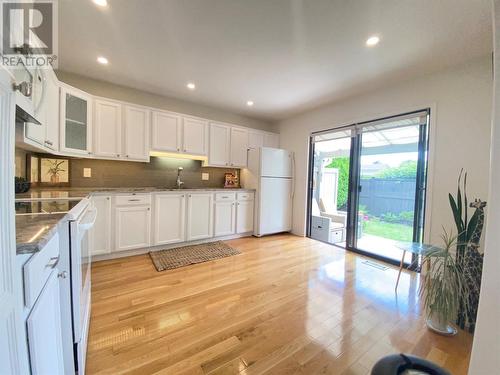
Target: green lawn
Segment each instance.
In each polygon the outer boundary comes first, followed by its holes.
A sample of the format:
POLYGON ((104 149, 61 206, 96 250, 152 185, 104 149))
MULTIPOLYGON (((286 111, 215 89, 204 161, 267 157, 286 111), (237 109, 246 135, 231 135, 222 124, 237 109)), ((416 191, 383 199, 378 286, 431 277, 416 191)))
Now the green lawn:
POLYGON ((363 222, 363 233, 399 241, 412 241, 413 234, 413 230, 412 226, 396 223, 390 223, 381 221, 377 219, 371 219, 363 222))

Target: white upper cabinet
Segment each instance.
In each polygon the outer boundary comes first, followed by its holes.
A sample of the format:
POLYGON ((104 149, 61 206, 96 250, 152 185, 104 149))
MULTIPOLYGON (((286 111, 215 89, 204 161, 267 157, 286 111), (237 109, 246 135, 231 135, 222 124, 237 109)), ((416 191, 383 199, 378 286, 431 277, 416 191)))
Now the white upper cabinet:
POLYGON ((150 111, 145 108, 126 105, 124 109, 124 116, 125 114, 123 134, 124 132, 124 157, 131 160, 149 161, 150 120, 150 111))
POLYGON ((45 100, 45 104, 47 111, 45 116, 46 120, 46 133, 45 146, 50 149, 55 151, 59 150, 59 90, 59 84, 56 75, 52 70, 48 70, 46 75, 45 100))
POLYGON ((96 99, 94 103, 95 112, 94 129, 94 154, 97 156, 112 158, 117 158, 121 157, 122 149, 122 105, 118 102, 96 99))
POLYGON ((181 152, 182 142, 182 120, 181 116, 167 112, 161 111, 152 111, 152 126, 151 149, 155 151, 176 152, 181 152))
POLYGON ((248 136, 248 132, 246 129, 233 127, 231 129, 230 152, 230 166, 235 167, 247 167, 248 136))
POLYGON ((265 134, 266 133, 257 131, 249 130, 248 139, 248 148, 255 149, 259 148, 264 146, 264 140, 265 134))
POLYGON ((34 79, 38 80, 40 84, 36 85, 37 91, 33 94, 37 104, 35 108, 35 114, 41 123, 41 125, 30 123, 26 123, 25 128, 25 136, 27 140, 35 142, 36 146, 41 146, 50 150, 55 151, 59 151, 59 84, 54 72, 50 69, 46 70, 38 69, 34 79))
POLYGON ((231 128, 226 125, 214 123, 210 123, 210 134, 209 159, 208 164, 214 166, 229 166, 230 160, 230 146, 231 128))
POLYGON ((182 152, 190 154, 207 156, 207 148, 208 122, 204 120, 193 118, 187 117, 183 117, 183 143, 182 152))
POLYGON ((264 140, 264 147, 279 148, 279 142, 280 142, 278 134, 270 133, 265 133, 264 140))
POLYGON ((87 156, 91 155, 92 147, 92 97, 88 94, 84 92, 66 85, 62 85, 60 92, 60 151, 68 155, 87 156))

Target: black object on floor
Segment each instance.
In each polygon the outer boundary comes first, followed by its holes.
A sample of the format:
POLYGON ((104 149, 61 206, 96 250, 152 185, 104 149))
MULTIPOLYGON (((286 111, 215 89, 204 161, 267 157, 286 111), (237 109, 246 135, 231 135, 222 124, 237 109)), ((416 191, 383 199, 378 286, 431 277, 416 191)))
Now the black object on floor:
POLYGON ((375 364, 371 371, 371 375, 396 375, 409 373, 434 375, 451 375, 451 373, 435 364, 431 362, 421 358, 409 355, 401 354, 397 354, 384 357, 375 364))

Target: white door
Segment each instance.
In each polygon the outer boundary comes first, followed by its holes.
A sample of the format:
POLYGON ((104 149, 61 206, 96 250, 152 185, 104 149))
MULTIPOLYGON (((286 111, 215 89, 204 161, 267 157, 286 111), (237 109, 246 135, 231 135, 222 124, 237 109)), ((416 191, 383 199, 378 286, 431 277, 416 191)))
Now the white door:
POLYGON ((166 112, 156 111, 152 111, 152 126, 151 147, 153 151, 181 152, 182 143, 181 140, 182 131, 181 133, 181 117, 177 115, 166 112))
POLYGON ((270 177, 286 177, 290 178, 293 177, 293 156, 292 152, 285 150, 281 149, 269 148, 265 147, 261 149, 261 176, 270 177))
POLYGON ((207 143, 208 123, 205 121, 193 118, 183 117, 183 147, 182 152, 190 154, 202 155, 207 156, 207 143))
POLYGON ((130 106, 125 106, 124 133, 124 154, 125 158, 133 160, 140 160, 149 161, 150 157, 149 156, 150 124, 149 109, 130 106))
POLYGON ((5 182, 0 185, 0 267, 2 275, 0 279, 0 365, 5 374, 15 374, 30 373, 27 366, 28 360, 20 353, 20 340, 23 340, 20 327, 20 323, 22 299, 22 289, 19 269, 16 265, 15 221, 14 202, 14 185, 6 182, 11 180, 14 175, 14 155, 15 107, 15 95, 11 88, 13 83, 6 70, 0 69, 0 166, 0 180, 5 182))
POLYGON ((122 105, 116 102, 96 99, 94 103, 95 112, 94 123, 94 155, 110 158, 117 158, 121 157, 122 133, 122 105))
POLYGON ((60 151, 70 154, 79 155, 90 155, 92 151, 92 97, 82 91, 66 86, 62 86, 60 92, 60 151))
POLYGON ((213 237, 213 194, 209 193, 188 194, 187 215, 187 240, 189 241, 203 239, 213 237))
POLYGON ((215 203, 214 226, 214 237, 221 236, 231 235, 235 233, 236 215, 235 202, 229 201, 224 201, 215 203))
POLYGON ((112 248, 111 243, 111 238, 112 234, 111 229, 111 196, 94 196, 92 199, 93 206, 97 209, 97 216, 96 221, 90 232, 90 251, 92 256, 110 253, 112 248))
POLYGON ((209 165, 218 166, 228 166, 230 157, 230 144, 231 128, 225 125, 213 123, 211 123, 210 126, 209 156, 209 165))
POLYGON ((269 133, 265 133, 264 140, 264 147, 279 148, 279 135, 277 134, 269 133))
POLYGON ((117 207, 115 210, 115 249, 118 251, 149 247, 150 245, 150 228, 151 216, 150 207, 146 206, 131 206, 129 207, 117 207))
POLYGON ((230 165, 237 167, 246 167, 247 165, 248 137, 248 132, 246 129, 236 128, 231 128, 230 156, 230 165))
POLYGON ((45 146, 53 150, 58 151, 59 149, 59 100, 60 96, 59 91, 59 86, 56 75, 52 70, 46 71, 45 103, 47 110, 46 117, 46 135, 45 146))
POLYGON ((261 188, 259 194, 260 199, 259 204, 259 226, 257 229, 257 234, 260 235, 283 232, 291 230, 292 195, 292 180, 285 178, 261 178, 261 188))
POLYGON ((186 203, 186 194, 171 194, 157 194, 155 197, 154 232, 154 245, 162 245, 181 242, 185 242, 185 229, 186 223, 185 219, 186 203))
POLYGON ((236 233, 240 234, 243 233, 252 232, 254 227, 254 200, 248 201, 241 201, 237 202, 237 217, 236 221, 237 225, 236 229, 236 233))
POLYGON ((249 132, 248 143, 248 147, 254 149, 256 149, 264 146, 264 133, 250 130, 249 132))
POLYGON ((54 269, 36 302, 27 320, 27 329, 32 375, 60 374, 64 375, 64 361, 62 347, 61 316, 59 281, 57 276, 58 270, 54 269))

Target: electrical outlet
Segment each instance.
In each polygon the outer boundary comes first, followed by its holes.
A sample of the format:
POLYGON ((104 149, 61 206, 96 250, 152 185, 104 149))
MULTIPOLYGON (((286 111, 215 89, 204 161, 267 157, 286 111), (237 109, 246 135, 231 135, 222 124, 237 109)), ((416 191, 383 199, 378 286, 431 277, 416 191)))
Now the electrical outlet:
POLYGON ((203 172, 202 175, 202 180, 204 181, 208 181, 209 179, 209 173, 203 172))
POLYGON ((83 168, 83 177, 87 178, 91 178, 91 168, 83 168))

